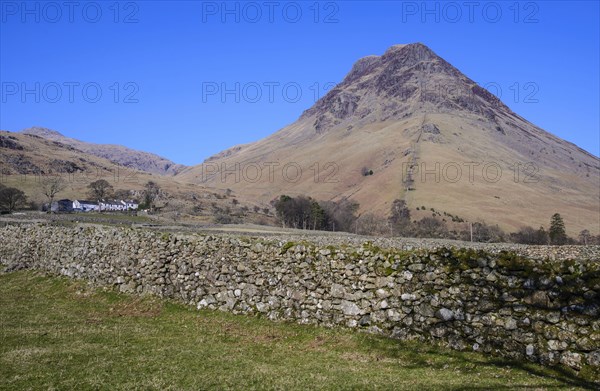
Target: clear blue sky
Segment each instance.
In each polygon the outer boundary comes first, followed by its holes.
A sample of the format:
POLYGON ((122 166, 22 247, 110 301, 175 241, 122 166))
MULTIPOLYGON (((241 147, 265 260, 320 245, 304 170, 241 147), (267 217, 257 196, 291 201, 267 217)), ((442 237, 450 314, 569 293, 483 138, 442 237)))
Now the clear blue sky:
POLYGON ((116 143, 159 154, 183 164, 197 164, 209 156, 231 146, 262 138, 295 121, 331 83, 339 82, 358 58, 371 54, 381 54, 392 44, 423 42, 473 80, 501 94, 501 99, 520 115, 548 131, 578 145, 597 156, 600 152, 599 93, 600 10, 598 1, 572 2, 545 1, 507 2, 481 1, 471 9, 463 2, 429 2, 424 8, 421 1, 229 2, 170 1, 80 2, 72 7, 62 2, 28 2, 0 0, 0 129, 15 131, 34 125, 58 130, 68 136, 96 143, 116 143), (240 93, 221 94, 223 88, 235 91, 238 82, 240 93))

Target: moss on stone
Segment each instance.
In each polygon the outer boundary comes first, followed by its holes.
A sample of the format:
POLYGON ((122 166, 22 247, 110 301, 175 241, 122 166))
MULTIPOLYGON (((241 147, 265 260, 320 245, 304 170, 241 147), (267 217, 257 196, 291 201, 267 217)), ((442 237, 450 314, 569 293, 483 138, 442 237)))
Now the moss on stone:
POLYGON ((390 267, 387 267, 383 269, 383 273, 382 274, 386 276, 390 276, 396 272, 397 271, 390 267))
POLYGON ((281 248, 280 254, 282 255, 286 254, 288 250, 292 247, 296 245, 296 243, 292 241, 289 241, 285 243, 281 248))

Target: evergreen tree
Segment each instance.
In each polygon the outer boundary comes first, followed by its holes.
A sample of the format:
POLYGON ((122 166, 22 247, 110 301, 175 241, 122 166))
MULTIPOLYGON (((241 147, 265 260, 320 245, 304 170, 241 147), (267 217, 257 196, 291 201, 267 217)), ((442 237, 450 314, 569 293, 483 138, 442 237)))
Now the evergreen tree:
POLYGON ((565 229, 564 221, 559 213, 555 213, 551 219, 550 228, 548 233, 551 244, 556 245, 564 245, 567 241, 567 237, 565 229))

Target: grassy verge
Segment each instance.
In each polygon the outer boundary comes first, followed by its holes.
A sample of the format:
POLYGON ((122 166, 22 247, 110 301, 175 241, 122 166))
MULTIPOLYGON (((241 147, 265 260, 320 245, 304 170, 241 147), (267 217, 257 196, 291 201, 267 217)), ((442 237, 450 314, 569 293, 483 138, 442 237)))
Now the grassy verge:
POLYGON ((156 298, 122 295, 110 290, 92 289, 83 282, 42 276, 29 271, 0 275, 0 389, 178 389, 399 389, 438 390, 489 389, 567 389, 591 386, 571 373, 524 363, 516 363, 473 353, 463 353, 416 343, 405 343, 366 334, 286 323, 275 323, 259 318, 196 310, 156 298))

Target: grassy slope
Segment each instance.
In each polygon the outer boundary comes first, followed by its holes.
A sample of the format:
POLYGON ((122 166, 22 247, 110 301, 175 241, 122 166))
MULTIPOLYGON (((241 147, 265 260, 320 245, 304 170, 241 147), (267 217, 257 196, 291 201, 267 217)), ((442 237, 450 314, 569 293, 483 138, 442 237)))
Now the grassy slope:
MULTIPOLYGON (((600 180, 598 161, 569 144, 545 133, 538 139, 516 130, 500 136, 495 123, 473 116, 441 114, 416 114, 404 120, 355 124, 351 130, 345 127, 333 128, 322 134, 315 134, 314 119, 301 120, 264 139, 245 146, 238 152, 183 171, 175 178, 191 182, 212 184, 216 187, 233 189, 243 199, 268 201, 281 195, 308 195, 320 200, 351 198, 361 204, 361 212, 372 212, 388 216, 393 199, 404 198, 411 210, 424 205, 459 216, 472 222, 482 220, 490 224, 499 224, 504 230, 515 231, 525 225, 548 227, 550 216, 558 212, 564 217, 568 234, 575 237, 584 229, 599 234, 598 219, 600 212, 598 204, 600 180), (202 173, 221 167, 247 167, 251 163, 279 162, 272 177, 266 167, 256 182, 254 172, 249 169, 248 181, 229 174, 224 182, 219 175, 207 182, 202 182, 202 173), (421 172, 415 171, 414 191, 406 192, 403 181, 408 161, 414 156, 421 172), (424 134, 420 131, 422 122, 434 123, 439 127, 440 135, 424 134), (301 175, 293 168, 284 176, 281 168, 296 163, 301 169, 301 175), (372 169, 374 174, 366 177, 361 174, 362 167, 372 169), (336 171, 326 168, 329 162, 335 163, 336 171), (469 173, 470 163, 478 163, 469 173), (422 175, 422 171, 429 171, 430 175, 422 175), (315 175, 317 163, 319 175, 315 175)), ((427 215, 417 213, 412 217, 421 218, 427 215)))
POLYGON ((0 275, 0 389, 349 389, 555 389, 574 388, 585 384, 570 373, 547 369, 535 365, 514 363, 473 353, 462 353, 415 343, 405 343, 365 334, 285 323, 275 323, 262 319, 209 311, 198 311, 154 298, 142 298, 88 288, 83 282, 38 276, 31 271, 0 275))
MULTIPOLYGON (((30 135, 0 131, 0 137, 13 137, 7 140, 17 143, 22 149, 13 149, 0 147, 0 184, 9 187, 15 187, 25 192, 29 201, 34 201, 40 204, 49 202, 44 194, 40 182, 43 176, 32 174, 18 174, 19 170, 29 168, 29 172, 36 172, 33 166, 48 172, 53 160, 74 164, 82 170, 71 174, 59 173, 67 185, 63 192, 58 193, 55 199, 87 199, 91 182, 101 179, 108 181, 115 190, 131 190, 142 191, 147 181, 155 181, 167 195, 168 200, 162 199, 157 202, 157 206, 163 206, 168 202, 169 206, 165 211, 178 211, 183 214, 192 212, 194 206, 201 206, 201 212, 194 212, 212 220, 212 203, 222 208, 229 207, 235 211, 244 206, 251 208, 256 204, 240 203, 237 208, 231 203, 236 194, 226 197, 226 191, 209 188, 197 184, 183 183, 170 176, 154 175, 118 165, 106 159, 92 155, 64 145, 30 135)), ((268 206, 260 204, 261 208, 268 206)))

